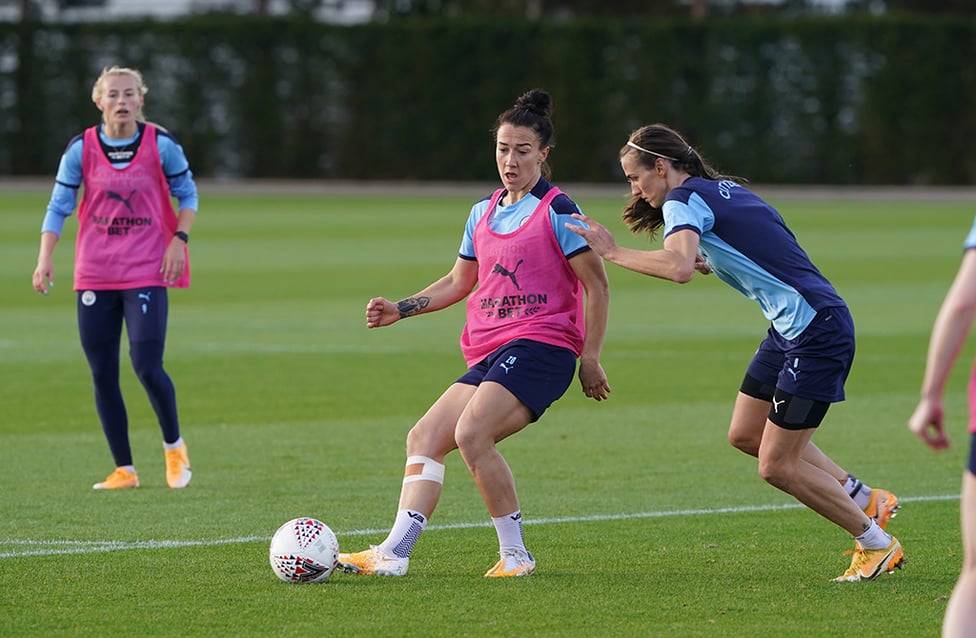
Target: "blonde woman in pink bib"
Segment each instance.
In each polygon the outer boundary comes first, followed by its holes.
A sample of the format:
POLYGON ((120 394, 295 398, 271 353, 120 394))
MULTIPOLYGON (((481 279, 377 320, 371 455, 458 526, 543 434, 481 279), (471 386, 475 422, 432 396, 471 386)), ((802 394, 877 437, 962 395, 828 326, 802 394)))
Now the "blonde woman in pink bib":
POLYGON ((411 296, 395 303, 381 296, 370 300, 365 311, 367 328, 386 327, 402 319, 440 310, 467 298, 467 320, 459 342, 469 370, 448 387, 410 431, 406 441, 406 464, 395 521, 385 541, 358 553, 340 553, 339 562, 347 573, 401 576, 407 572, 410 555, 437 504, 445 476, 444 456, 458 449, 485 502, 498 536, 500 560, 484 575, 489 578, 528 576, 537 566, 523 539, 522 514, 511 470, 495 445, 533 423, 571 385, 579 358, 579 378, 583 394, 600 402, 611 392, 600 359, 608 318, 609 286, 602 261, 576 234, 564 229, 580 208, 548 180, 547 157, 552 147, 551 96, 543 90, 531 90, 498 117, 495 128, 495 158, 502 187, 471 207, 455 266, 446 275, 411 296))
POLYGON ((162 432, 167 484, 172 488, 184 488, 192 478, 187 449, 181 436, 173 382, 162 366, 168 315, 168 287, 188 288, 190 279, 188 239, 198 206, 197 190, 183 149, 169 132, 146 122, 142 112, 147 89, 138 70, 114 66, 103 71, 93 86, 92 100, 102 114, 102 122, 72 139, 63 154, 42 227, 38 260, 32 284, 39 293, 49 295, 54 284, 53 254, 67 219, 75 209, 79 187, 84 186, 78 217, 74 275, 80 338, 94 382, 96 407, 116 468, 105 480, 94 484, 95 489, 133 488, 140 486, 129 442, 127 414, 120 387, 120 346, 123 323, 128 335, 131 363, 153 406, 162 432), (170 197, 178 199, 178 212, 174 212, 170 197))

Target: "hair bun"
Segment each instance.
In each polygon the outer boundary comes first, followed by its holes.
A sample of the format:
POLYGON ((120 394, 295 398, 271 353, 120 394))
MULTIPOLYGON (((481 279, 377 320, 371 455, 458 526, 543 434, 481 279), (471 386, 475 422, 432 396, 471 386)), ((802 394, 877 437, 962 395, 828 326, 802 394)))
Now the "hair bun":
POLYGON ((518 98, 515 104, 516 108, 526 109, 531 112, 544 117, 550 117, 552 110, 552 99, 549 93, 540 89, 532 89, 518 98))

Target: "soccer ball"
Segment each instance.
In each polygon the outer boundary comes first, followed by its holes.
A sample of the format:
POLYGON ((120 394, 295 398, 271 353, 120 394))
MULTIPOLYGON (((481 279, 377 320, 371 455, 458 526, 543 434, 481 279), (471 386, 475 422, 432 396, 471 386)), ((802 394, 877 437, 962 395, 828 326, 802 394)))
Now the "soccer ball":
POLYGON ((275 532, 270 543, 269 558, 271 567, 277 577, 286 582, 295 583, 316 583, 328 581, 338 563, 339 546, 335 535, 329 527, 317 519, 308 517, 300 517, 286 522, 275 532))

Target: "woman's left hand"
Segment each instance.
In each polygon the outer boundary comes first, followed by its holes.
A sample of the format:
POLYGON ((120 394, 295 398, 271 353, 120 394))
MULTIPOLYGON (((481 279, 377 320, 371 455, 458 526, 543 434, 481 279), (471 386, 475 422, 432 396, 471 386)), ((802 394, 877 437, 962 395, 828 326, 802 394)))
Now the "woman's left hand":
POLYGON ((579 378, 584 395, 595 400, 600 401, 607 399, 611 391, 606 374, 599 362, 593 363, 588 363, 581 360, 579 372, 579 378))
POLYGON ((707 261, 700 255, 696 256, 696 257, 694 266, 695 270, 701 274, 706 275, 711 274, 713 271, 707 261))
POLYGON ((185 248, 186 244, 179 238, 174 236, 171 241, 164 256, 160 271, 163 275, 163 280, 165 284, 172 284, 179 280, 182 276, 185 268, 186 256, 185 248))

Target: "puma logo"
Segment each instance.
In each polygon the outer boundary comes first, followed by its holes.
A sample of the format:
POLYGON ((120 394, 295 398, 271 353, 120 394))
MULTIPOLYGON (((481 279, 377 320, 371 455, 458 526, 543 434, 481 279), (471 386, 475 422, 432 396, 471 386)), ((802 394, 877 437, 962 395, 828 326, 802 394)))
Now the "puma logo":
POLYGON ((108 191, 107 196, 110 199, 122 202, 129 211, 131 213, 134 215, 135 213, 131 205, 130 201, 134 195, 138 191, 132 190, 127 198, 113 191, 108 191))
POLYGON ((498 263, 497 262, 493 268, 493 273, 498 273, 509 278, 518 290, 522 290, 516 279, 516 272, 524 260, 520 259, 512 271, 508 271, 505 267, 498 263))

